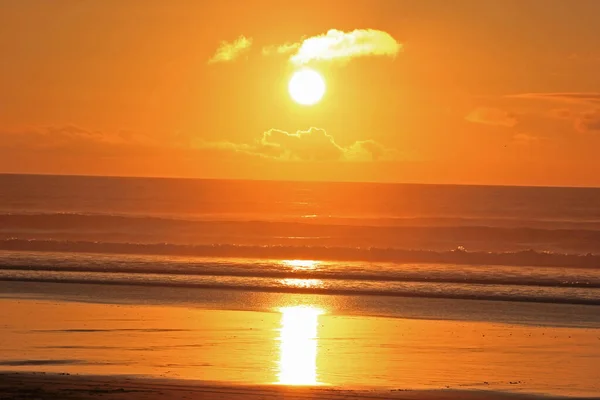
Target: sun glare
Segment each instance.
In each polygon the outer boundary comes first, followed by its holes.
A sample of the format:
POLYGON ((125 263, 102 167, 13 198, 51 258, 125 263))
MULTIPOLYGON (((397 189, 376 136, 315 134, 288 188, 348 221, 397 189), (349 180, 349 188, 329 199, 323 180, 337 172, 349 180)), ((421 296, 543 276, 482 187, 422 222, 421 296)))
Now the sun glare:
POLYGON ((291 268, 297 270, 311 270, 316 268, 319 264, 319 262, 314 260, 305 260, 296 259, 292 260, 283 260, 282 263, 283 265, 291 268))
POLYGON ((289 385, 318 385, 317 362, 318 316, 324 313, 322 309, 311 306, 292 306, 279 309, 282 315, 279 339, 280 343, 279 383, 289 385))
POLYGON ((326 87, 324 79, 319 73, 314 70, 306 68, 295 72, 289 82, 288 89, 293 100, 302 105, 313 105, 320 101, 324 94, 326 87))

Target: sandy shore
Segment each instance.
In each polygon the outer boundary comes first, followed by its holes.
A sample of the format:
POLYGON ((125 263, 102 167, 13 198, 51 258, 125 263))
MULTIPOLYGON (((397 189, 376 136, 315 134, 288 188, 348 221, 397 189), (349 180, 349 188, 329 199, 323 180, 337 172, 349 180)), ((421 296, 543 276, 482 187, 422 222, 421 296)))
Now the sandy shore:
POLYGON ((517 393, 541 393, 559 396, 598 396, 600 392, 597 369, 600 334, 598 329, 522 326, 482 322, 438 321, 335 315, 330 315, 320 304, 297 306, 281 300, 281 306, 269 312, 195 309, 184 307, 141 306, 2 299, 0 303, 0 371, 5 371, 0 388, 0 400, 84 398, 170 399, 199 398, 248 399, 271 398, 388 398, 392 396, 411 399, 488 398, 517 393), (125 379, 133 376, 147 379, 125 379))
POLYGON ((433 391, 389 390, 377 390, 363 391, 322 388, 278 386, 254 386, 211 384, 191 381, 162 380, 135 378, 117 378, 94 376, 36 373, 1 373, 0 378, 0 400, 85 400, 90 399, 119 400, 123 399, 132 400, 218 399, 245 400, 283 399, 290 400, 322 399, 326 400, 347 399, 394 399, 417 400, 454 400, 505 399, 524 400, 540 398, 548 399, 552 397, 510 393, 502 393, 486 391, 466 391, 444 390, 433 391))

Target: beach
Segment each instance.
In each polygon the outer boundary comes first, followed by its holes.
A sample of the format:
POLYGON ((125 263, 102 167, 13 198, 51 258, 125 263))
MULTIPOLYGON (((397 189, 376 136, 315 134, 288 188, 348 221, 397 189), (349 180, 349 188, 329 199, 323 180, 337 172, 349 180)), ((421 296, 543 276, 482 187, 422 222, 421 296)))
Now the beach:
POLYGON ((221 400, 310 399, 499 400, 600 399, 600 0, 304 0, 300 1, 118 0, 0 0, 0 400, 221 400))
MULTIPOLYGON (((106 399, 113 400, 174 400, 185 399, 189 400, 220 399, 245 400, 283 399, 288 400, 358 400, 381 399, 418 400, 500 400, 504 399, 521 400, 550 399, 568 399, 563 397, 483 391, 447 390, 430 391, 422 390, 354 390, 274 386, 262 386, 220 385, 169 380, 154 380, 139 378, 125 378, 121 379, 93 376, 74 376, 66 374, 46 374, 0 373, 0 389, 4 400, 21 400, 26 399, 55 400, 63 399, 70 400, 106 399)), ((581 398, 570 397, 569 400, 589 400, 589 397, 581 398)))
POLYGON ((86 379, 93 376, 110 376, 112 381, 133 383, 122 379, 168 380, 179 385, 228 385, 265 386, 277 396, 280 390, 271 386, 305 386, 325 389, 384 392, 395 390, 424 391, 450 390, 471 392, 527 394, 543 393, 556 396, 594 396, 600 390, 596 363, 600 355, 600 329, 519 325, 494 322, 410 319, 330 314, 318 305, 294 304, 294 299, 281 297, 282 307, 261 311, 212 310, 200 307, 112 304, 36 299, 0 299, 3 339, 0 347, 0 369, 24 373, 43 372, 50 375, 8 375, 12 383, 24 377, 23 384, 41 379, 59 387, 64 384, 62 373, 74 374, 82 385, 89 385, 86 379), (558 377, 555 372, 558 365, 565 367, 558 377))
MULTIPOLYGON (((103 399, 116 400, 175 400, 183 399, 192 400, 217 399, 250 400, 278 399, 293 400, 319 399, 324 400, 358 400, 381 399, 418 400, 500 400, 504 399, 521 400, 550 399, 568 399, 561 397, 496 392, 449 390, 430 391, 420 390, 357 390, 272 386, 213 385, 194 382, 185 382, 170 380, 154 380, 139 378, 125 378, 121 379, 93 376, 74 376, 66 374, 46 374, 0 373, 0 389, 4 400, 21 400, 25 399, 56 400, 62 399, 73 400, 103 399)), ((591 398, 579 398, 571 397, 570 400, 587 400, 591 398)))
POLYGON ((403 396, 407 398, 451 398, 509 396, 597 397, 600 393, 600 296, 598 190, 590 189, 310 183, 4 175, 0 183, 12 190, 0 192, 0 369, 6 393, 15 398, 40 398, 30 390, 42 389, 47 397, 87 396, 125 398, 177 398, 176 389, 190 392, 189 398, 347 398, 403 396), (561 206, 538 202, 547 196, 561 206), (64 391, 74 385, 84 391, 64 391))

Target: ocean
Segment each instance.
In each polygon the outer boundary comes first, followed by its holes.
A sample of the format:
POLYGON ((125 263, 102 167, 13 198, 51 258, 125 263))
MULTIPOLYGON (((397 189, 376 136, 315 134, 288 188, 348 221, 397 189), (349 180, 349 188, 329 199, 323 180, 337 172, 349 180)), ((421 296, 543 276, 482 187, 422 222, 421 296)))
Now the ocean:
POLYGON ((600 328, 600 189, 572 188, 459 186, 356 183, 326 183, 13 175, 0 175, 0 370, 139 376, 250 384, 327 385, 345 388, 485 390, 577 396, 596 396, 600 391, 598 371, 600 328))
POLYGON ((0 281, 212 289, 236 291, 361 296, 429 298, 600 306, 600 188, 513 187, 354 183, 332 183, 61 176, 0 175, 0 281))

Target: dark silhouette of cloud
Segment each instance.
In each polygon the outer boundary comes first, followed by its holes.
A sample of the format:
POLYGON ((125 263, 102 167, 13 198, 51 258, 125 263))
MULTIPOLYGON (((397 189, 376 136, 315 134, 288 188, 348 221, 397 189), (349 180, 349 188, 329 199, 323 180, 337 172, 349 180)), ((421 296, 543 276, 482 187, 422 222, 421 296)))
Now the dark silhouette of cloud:
POLYGON ((597 110, 593 110, 581 113, 578 118, 576 118, 574 123, 577 130, 581 132, 600 132, 600 109, 595 109, 597 110))

